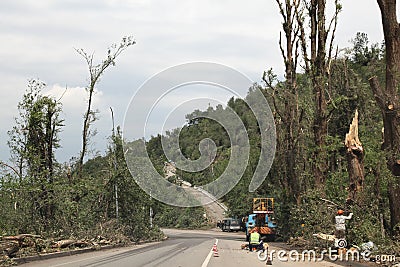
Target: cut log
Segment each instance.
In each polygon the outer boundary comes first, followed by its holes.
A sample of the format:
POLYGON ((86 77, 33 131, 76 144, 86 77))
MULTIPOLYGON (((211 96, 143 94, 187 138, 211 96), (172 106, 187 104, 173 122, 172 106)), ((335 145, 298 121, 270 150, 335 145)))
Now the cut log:
POLYGON ((76 247, 81 247, 79 248, 87 247, 93 244, 90 242, 85 241, 83 240, 79 240, 81 241, 76 241, 73 245, 76 247))
POLYGON ((358 111, 356 110, 354 117, 350 126, 349 131, 346 135, 345 140, 346 152, 349 177, 349 182, 347 203, 351 204, 356 201, 358 196, 357 193, 363 191, 364 181, 364 165, 363 161, 364 157, 364 151, 361 143, 358 136, 358 111))
POLYGON ((5 240, 14 241, 22 242, 25 238, 41 238, 41 236, 40 235, 26 234, 19 234, 21 235, 11 236, 5 236, 1 238, 1 240, 5 240))
POLYGON ((69 239, 65 240, 62 240, 55 242, 56 243, 51 246, 54 248, 64 248, 72 246, 79 247, 87 247, 93 244, 91 243, 93 242, 89 242, 84 240, 76 240, 69 239))
POLYGON ((66 240, 62 240, 55 242, 55 244, 51 247, 56 248, 63 248, 73 245, 77 242, 76 240, 68 239, 66 240))

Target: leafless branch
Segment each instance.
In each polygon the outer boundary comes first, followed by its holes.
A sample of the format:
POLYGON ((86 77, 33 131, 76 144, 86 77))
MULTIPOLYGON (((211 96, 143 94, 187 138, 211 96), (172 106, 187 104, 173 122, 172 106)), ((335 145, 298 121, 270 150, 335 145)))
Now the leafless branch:
POLYGON ((333 44, 334 38, 335 40, 335 35, 337 27, 338 16, 341 10, 341 6, 339 5, 338 0, 335 0, 335 13, 332 18, 331 20, 328 28, 328 32, 330 32, 332 27, 332 23, 334 25, 331 36, 330 41, 328 56, 328 61, 330 61, 332 57, 333 44))
POLYGON ((270 71, 268 72, 264 71, 262 79, 265 82, 266 86, 272 90, 272 93, 269 93, 270 97, 271 96, 274 107, 275 110, 280 118, 284 118, 281 113, 277 104, 276 97, 276 93, 277 95, 278 91, 273 83, 273 77, 271 77, 270 71))
POLYGON ((299 37, 302 51, 304 60, 305 67, 304 68, 306 72, 310 72, 310 67, 309 58, 307 50, 307 43, 305 30, 304 23, 303 13, 304 9, 300 7, 300 0, 299 2, 295 7, 295 11, 297 23, 299 26, 299 30, 300 32, 299 37))
POLYGON ((0 164, 12 170, 18 177, 22 179, 21 175, 20 174, 16 168, 2 161, 0 161, 0 164))
POLYGON ((287 63, 287 59, 284 49, 282 45, 282 34, 280 31, 279 40, 279 45, 281 53, 282 56, 285 63, 286 65, 287 63))

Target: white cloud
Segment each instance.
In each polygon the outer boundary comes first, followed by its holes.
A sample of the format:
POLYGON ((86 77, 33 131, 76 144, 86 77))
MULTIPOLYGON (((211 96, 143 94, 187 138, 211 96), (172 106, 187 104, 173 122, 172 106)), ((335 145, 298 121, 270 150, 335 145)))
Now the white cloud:
MULTIPOLYGON (((6 144, 7 132, 13 125, 12 117, 16 115, 16 107, 26 87, 26 81, 32 77, 37 77, 51 85, 48 92, 57 97, 61 95, 67 85, 68 89, 63 98, 66 125, 62 137, 65 144, 63 150, 68 157, 80 150, 80 138, 86 95, 83 89, 87 84, 88 70, 84 61, 73 49, 82 48, 90 53, 94 51, 96 60, 102 60, 109 45, 120 40, 122 36, 133 35, 138 43, 126 51, 117 60, 116 66, 108 69, 97 87, 99 92, 95 97, 94 107, 100 110, 101 119, 94 125, 99 131, 96 141, 99 150, 104 149, 111 127, 109 106, 114 108, 116 124, 121 125, 126 107, 133 93, 146 79, 168 67, 185 62, 198 61, 210 61, 228 65, 243 72, 255 81, 260 81, 263 70, 273 67, 278 73, 283 74, 283 66, 278 45, 278 39, 282 21, 275 1, 255 0, 247 2, 221 0, 217 1, 173 0, 169 1, 155 0, 77 0, 65 1, 43 0, 26 0, 20 1, 2 0, 0 12, 0 36, 2 40, 0 55, 2 62, 0 69, 1 86, 0 91, 0 152, 0 159, 8 159, 6 144)), ((375 0, 342 0, 343 11, 339 19, 339 24, 336 36, 339 47, 350 46, 349 40, 353 38, 358 31, 366 32, 372 42, 379 42, 383 39, 379 9, 375 0)))
MULTIPOLYGON (((84 87, 63 87, 58 84, 54 84, 50 89, 45 91, 44 94, 54 97, 56 99, 60 99, 66 112, 71 111, 75 112, 79 110, 83 112, 86 108, 88 99, 88 93, 84 87)), ((95 88, 93 95, 92 102, 93 100, 93 106, 101 105, 101 99, 104 93, 95 88)))
MULTIPOLYGON (((62 147, 56 153, 59 159, 65 161, 79 154, 82 142, 81 138, 82 138, 83 117, 87 109, 88 95, 84 87, 65 87, 55 84, 45 91, 44 94, 59 99, 62 104, 63 109, 62 113, 62 117, 65 121, 62 133, 60 134, 61 144, 62 147)), ((102 120, 95 121, 90 129, 99 131, 99 134, 91 139, 92 144, 95 146, 94 152, 105 149, 107 136, 103 134, 108 130, 104 116, 109 110, 108 103, 104 99, 104 93, 95 88, 92 100, 92 110, 99 111, 98 117, 102 120)), ((108 131, 108 136, 111 134, 108 131)))

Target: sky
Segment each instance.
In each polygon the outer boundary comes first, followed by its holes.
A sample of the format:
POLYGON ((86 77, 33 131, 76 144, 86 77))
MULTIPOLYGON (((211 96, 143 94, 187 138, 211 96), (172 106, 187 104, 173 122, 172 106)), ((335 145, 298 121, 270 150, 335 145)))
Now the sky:
MULTIPOLYGON (((281 20, 276 0, 253 0, 248 2, 235 0, 196 0, 57 0, 2 0, 0 4, 0 36, 2 41, 0 45, 0 160, 8 161, 10 156, 7 144, 9 137, 7 133, 14 125, 14 119, 18 114, 17 106, 26 90, 28 80, 33 78, 43 80, 47 85, 43 93, 62 100, 63 108, 62 117, 66 120, 60 137, 62 146, 56 153, 58 161, 64 162, 80 153, 83 118, 87 99, 88 69, 84 59, 74 50, 80 48, 94 55, 95 63, 104 59, 109 46, 120 41, 125 36, 133 36, 136 42, 118 57, 115 65, 106 70, 97 86, 92 109, 99 110, 99 120, 92 126, 99 132, 91 141, 91 155, 104 154, 112 128, 110 106, 115 113, 115 125, 123 125, 126 111, 135 92, 148 80, 164 70, 180 64, 199 61, 219 63, 239 71, 255 82, 260 82, 264 70, 272 68, 280 75, 284 72, 278 44, 281 20)), ((383 36, 379 9, 375 0, 342 0, 343 10, 340 16, 335 42, 340 48, 351 47, 351 40, 359 32, 366 32, 371 43, 382 42, 383 36)), ((210 102, 224 104, 232 96, 232 92, 217 90, 211 86, 188 86, 186 90, 176 90, 161 102, 167 109, 158 109, 145 138, 159 133, 160 125, 165 123, 165 115, 173 112, 179 104, 194 98, 206 98, 212 96, 213 101, 199 101, 198 106, 189 106, 194 108, 205 109, 210 102)), ((185 115, 190 109, 182 108, 175 121, 167 123, 171 127, 180 127, 185 121, 185 115)), ((139 125, 137 131, 132 134, 133 139, 143 137, 143 131, 139 125)), ((328 0, 328 6, 333 6, 333 1, 328 0)))

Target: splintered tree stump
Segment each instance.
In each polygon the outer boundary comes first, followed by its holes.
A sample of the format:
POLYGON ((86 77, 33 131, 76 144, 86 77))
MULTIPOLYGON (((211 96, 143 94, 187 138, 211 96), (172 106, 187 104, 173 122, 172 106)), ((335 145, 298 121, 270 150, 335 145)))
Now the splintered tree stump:
POLYGON ((354 117, 350 126, 349 131, 346 135, 345 140, 346 152, 349 177, 349 181, 348 196, 347 201, 349 204, 355 202, 357 197, 357 193, 363 191, 364 181, 364 165, 363 161, 364 155, 364 151, 361 143, 358 137, 358 111, 356 110, 354 117))

